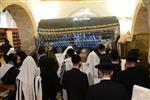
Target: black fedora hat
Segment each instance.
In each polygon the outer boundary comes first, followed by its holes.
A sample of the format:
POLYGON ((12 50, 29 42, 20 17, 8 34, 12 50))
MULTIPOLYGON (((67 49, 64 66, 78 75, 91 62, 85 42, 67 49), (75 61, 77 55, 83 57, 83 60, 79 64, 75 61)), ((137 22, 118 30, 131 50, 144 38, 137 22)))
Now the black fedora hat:
POLYGON ((133 49, 129 51, 127 57, 126 58, 127 62, 137 62, 137 61, 141 59, 139 59, 140 55, 139 52, 135 49, 133 49))
POLYGON ((110 63, 102 63, 104 64, 99 64, 94 67, 97 68, 99 70, 107 70, 105 71, 109 70, 108 71, 114 70, 115 66, 114 64, 110 63))

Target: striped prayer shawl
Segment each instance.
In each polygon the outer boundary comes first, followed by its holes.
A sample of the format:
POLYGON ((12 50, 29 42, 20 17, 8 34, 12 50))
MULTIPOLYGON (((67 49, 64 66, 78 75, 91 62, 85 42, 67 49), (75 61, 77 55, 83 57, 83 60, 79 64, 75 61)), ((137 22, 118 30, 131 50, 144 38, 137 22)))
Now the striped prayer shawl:
MULTIPOLYGON (((37 76, 35 76, 33 82, 32 98, 32 100, 42 100, 42 92, 41 81, 41 77, 37 76)), ((25 98, 26 94, 24 94, 23 87, 23 82, 18 79, 16 81, 17 85, 16 98, 16 100, 25 100, 25 98)))

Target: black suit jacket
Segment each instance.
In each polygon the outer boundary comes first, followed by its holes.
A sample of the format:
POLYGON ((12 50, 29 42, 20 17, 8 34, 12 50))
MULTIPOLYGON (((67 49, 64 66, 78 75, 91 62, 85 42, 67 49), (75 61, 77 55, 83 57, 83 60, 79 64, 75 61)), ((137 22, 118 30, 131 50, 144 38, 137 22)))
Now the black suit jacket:
POLYGON ((16 84, 16 78, 18 75, 20 71, 16 68, 15 67, 11 67, 5 74, 2 78, 3 79, 1 79, 4 84, 16 84))
POLYGON ((137 67, 131 67, 126 70, 119 73, 114 80, 126 86, 129 97, 131 98, 132 94, 132 89, 134 84, 142 86, 148 88, 150 87, 150 84, 149 73, 147 69, 141 66, 137 67))
POLYGON ((91 86, 88 90, 87 94, 86 95, 86 100, 129 100, 127 95, 126 88, 124 86, 114 82, 110 80, 102 80, 101 82, 95 85, 91 86))
POLYGON ((79 70, 80 69, 74 68, 72 70, 68 71, 65 72, 63 76, 62 83, 63 88, 67 90, 68 98, 68 100, 85 100, 85 94, 87 90, 88 86, 88 82, 87 75, 79 70))
POLYGON ((53 58, 51 58, 46 55, 45 55, 41 57, 40 57, 38 65, 40 67, 41 73, 42 82, 41 82, 42 84, 43 100, 48 100, 48 99, 52 100, 56 100, 57 91, 58 85, 58 79, 57 75, 54 71, 53 69, 54 65, 53 58))

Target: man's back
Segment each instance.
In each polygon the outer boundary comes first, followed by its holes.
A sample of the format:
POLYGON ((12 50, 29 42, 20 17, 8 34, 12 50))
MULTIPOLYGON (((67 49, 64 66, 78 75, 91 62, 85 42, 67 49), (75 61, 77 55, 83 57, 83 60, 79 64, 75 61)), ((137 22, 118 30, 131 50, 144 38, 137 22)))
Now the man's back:
POLYGON ((86 91, 88 87, 88 82, 87 75, 79 70, 80 69, 75 68, 71 69, 73 70, 67 71, 64 73, 62 82, 63 88, 67 90, 68 98, 68 100, 84 100, 86 91))
POLYGON ((110 80, 102 80, 101 82, 97 84, 90 87, 86 95, 86 100, 128 100, 128 98, 125 87, 121 85, 110 80))
POLYGON ((149 88, 150 86, 149 72, 143 67, 141 66, 137 67, 133 67, 129 68, 126 70, 119 73, 115 79, 116 81, 123 84, 127 87, 127 91, 129 94, 130 98, 131 98, 132 94, 132 89, 134 84, 149 88))
POLYGON ((54 59, 55 58, 49 57, 46 55, 44 55, 40 57, 38 65, 40 68, 41 72, 42 84, 43 100, 52 99, 52 100, 56 100, 56 97, 57 91, 56 91, 58 87, 56 86, 58 86, 57 82, 58 84, 57 79, 57 74, 55 74, 54 69, 54 62, 55 64, 54 59))

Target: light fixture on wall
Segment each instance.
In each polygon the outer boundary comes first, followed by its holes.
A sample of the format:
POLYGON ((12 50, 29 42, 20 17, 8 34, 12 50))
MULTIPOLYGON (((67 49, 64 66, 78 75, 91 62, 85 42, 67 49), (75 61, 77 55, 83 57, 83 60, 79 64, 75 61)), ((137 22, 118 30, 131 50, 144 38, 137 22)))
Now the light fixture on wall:
POLYGON ((121 34, 127 34, 128 32, 132 32, 131 31, 132 22, 130 17, 124 17, 122 18, 117 18, 119 19, 120 27, 121 34))
POLYGON ((78 21, 85 20, 89 20, 93 17, 97 17, 98 15, 89 9, 87 8, 82 7, 84 8, 81 8, 71 15, 72 18, 73 16, 73 21, 78 21))
POLYGON ((77 17, 75 17, 74 16, 73 21, 77 21, 86 20, 90 20, 91 18, 84 16, 79 18, 77 17))

